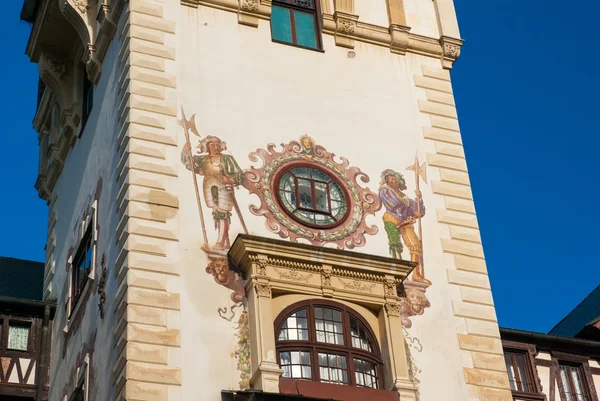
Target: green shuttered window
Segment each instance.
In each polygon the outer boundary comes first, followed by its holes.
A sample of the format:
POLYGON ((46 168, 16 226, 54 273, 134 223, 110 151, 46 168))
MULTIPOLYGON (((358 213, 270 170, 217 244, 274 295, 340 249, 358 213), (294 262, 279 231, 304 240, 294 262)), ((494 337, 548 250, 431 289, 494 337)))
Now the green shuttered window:
POLYGON ((271 18, 271 29, 273 41, 314 49, 321 49, 320 32, 317 17, 317 10, 315 0, 273 0, 271 18))

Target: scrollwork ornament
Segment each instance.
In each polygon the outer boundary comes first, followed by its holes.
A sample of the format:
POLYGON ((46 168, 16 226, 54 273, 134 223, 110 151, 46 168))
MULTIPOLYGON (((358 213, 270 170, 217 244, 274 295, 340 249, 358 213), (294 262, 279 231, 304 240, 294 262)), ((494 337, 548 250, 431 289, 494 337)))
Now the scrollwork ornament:
POLYGON ((384 283, 385 290, 385 295, 388 296, 397 296, 397 287, 396 280, 392 279, 386 279, 384 283))
POLYGON ((81 14, 86 14, 89 10, 90 8, 88 4, 88 0, 73 0, 75 6, 81 14))
POLYGON ((258 12, 259 10, 259 0, 240 0, 240 10, 248 12, 258 12))
POLYGON ((257 283, 253 286, 259 298, 260 297, 271 298, 271 287, 269 284, 263 283, 257 283))
POLYGON ((266 268, 267 264, 265 260, 261 259, 259 259, 255 262, 256 264, 257 270, 257 274, 260 276, 265 276, 267 275, 266 268))
POLYGON ((335 155, 329 152, 323 147, 315 143, 313 139, 304 135, 299 141, 294 140, 282 145, 282 150, 278 151, 275 144, 269 144, 266 149, 259 149, 248 156, 252 162, 262 162, 262 165, 248 169, 244 172, 245 178, 243 185, 250 193, 258 196, 260 205, 250 205, 250 211, 255 215, 265 217, 267 229, 283 238, 288 238, 294 243, 301 237, 314 245, 321 246, 328 243, 335 244, 338 249, 351 249, 365 245, 366 241, 365 235, 375 235, 378 231, 377 226, 366 224, 366 217, 370 214, 374 215, 382 207, 378 196, 368 188, 361 187, 358 182, 368 183, 370 178, 358 168, 350 166, 347 158, 341 157, 339 163, 335 155), (335 177, 348 193, 348 217, 336 226, 328 229, 312 228, 299 223, 288 216, 276 196, 275 179, 282 170, 298 163, 303 164, 309 163, 335 177))
POLYGON ((392 317, 400 317, 401 313, 401 305, 398 303, 386 303, 385 305, 385 309, 389 316, 392 317))
POLYGON ((339 18, 338 21, 337 31, 340 33, 345 34, 352 35, 355 33, 356 27, 356 21, 347 19, 339 18))
POLYGON ((375 287, 375 283, 365 283, 359 280, 346 280, 339 278, 339 280, 342 284, 344 288, 353 290, 361 292, 367 292, 371 293, 373 288, 375 287))
POLYGON ((106 299, 106 291, 105 291, 107 275, 107 270, 105 258, 105 255, 103 254, 100 265, 101 269, 100 279, 98 285, 97 291, 99 295, 99 301, 98 306, 101 319, 104 319, 104 307, 106 299))
POLYGON ((444 52, 445 56, 451 58, 456 59, 459 57, 460 53, 460 46, 450 43, 444 43, 444 52))
POLYGON ((61 79, 65 77, 67 72, 67 67, 65 61, 55 56, 50 56, 49 58, 48 56, 48 61, 54 73, 61 79))

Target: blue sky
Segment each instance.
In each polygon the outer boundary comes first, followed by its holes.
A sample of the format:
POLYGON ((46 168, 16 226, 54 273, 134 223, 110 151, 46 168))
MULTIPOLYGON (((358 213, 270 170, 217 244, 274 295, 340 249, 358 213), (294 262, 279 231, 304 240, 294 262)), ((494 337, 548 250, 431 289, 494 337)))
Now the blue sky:
MULTIPOLYGON (((600 283, 599 264, 593 254, 600 214, 595 204, 600 195, 596 153, 600 143, 599 59, 596 27, 600 3, 588 1, 575 8, 557 0, 499 1, 455 0, 462 35, 466 42, 452 75, 459 115, 479 220, 499 321, 502 326, 546 332, 600 283)), ((47 212, 45 202, 39 199, 34 188, 38 164, 37 135, 31 127, 37 92, 37 68, 24 54, 30 27, 19 20, 20 1, 8 1, 1 16, 0 33, 4 39, 4 63, 0 64, 3 100, 1 109, 4 125, 4 153, 0 161, 3 172, 4 191, 0 199, 0 255, 44 261, 47 212)))

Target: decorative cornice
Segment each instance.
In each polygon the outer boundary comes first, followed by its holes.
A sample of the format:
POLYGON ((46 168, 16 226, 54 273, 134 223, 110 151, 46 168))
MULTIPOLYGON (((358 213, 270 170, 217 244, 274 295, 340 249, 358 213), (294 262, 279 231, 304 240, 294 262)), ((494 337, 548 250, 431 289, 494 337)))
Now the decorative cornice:
MULTIPOLYGON (((342 22, 344 34, 339 31, 339 19, 346 19, 341 14, 352 15, 344 13, 338 14, 338 22, 333 14, 323 13, 323 33, 335 36, 337 32, 350 40, 355 40, 389 48, 394 53, 400 54, 409 53, 439 58, 443 55, 441 39, 410 33, 409 28, 394 24, 389 27, 380 26, 359 21, 351 22, 353 28, 349 27, 348 22, 342 22)), ((236 13, 240 12, 240 0, 180 0, 182 5, 195 8, 203 6, 236 13)), ((258 19, 270 20, 270 1, 260 1, 258 10, 251 13, 255 21, 251 24, 258 27, 258 19)))

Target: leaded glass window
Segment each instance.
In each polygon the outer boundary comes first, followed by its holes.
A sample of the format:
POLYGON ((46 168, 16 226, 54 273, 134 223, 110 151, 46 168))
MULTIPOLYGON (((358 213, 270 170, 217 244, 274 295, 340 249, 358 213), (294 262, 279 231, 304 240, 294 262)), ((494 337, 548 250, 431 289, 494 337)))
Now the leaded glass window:
POLYGON ((347 357, 334 354, 324 353, 318 353, 319 363, 319 368, 320 382, 349 385, 348 374, 348 366, 346 358, 347 357))
POLYGON ((348 203, 345 192, 339 182, 330 174, 315 167, 296 166, 284 171, 278 181, 278 197, 281 205, 288 214, 296 220, 305 225, 324 228, 333 227, 344 221, 348 211, 348 203))
POLYGON ((8 344, 7 348, 13 350, 28 351, 29 335, 29 327, 24 325, 12 325, 12 323, 9 327, 8 338, 8 344))
POLYGON ((312 377, 311 364, 310 352, 300 351, 293 351, 289 352, 280 352, 280 363, 283 370, 283 377, 303 379, 308 379, 309 381, 312 377))
POLYGON ((354 366, 357 386, 373 388, 378 388, 378 382, 376 369, 376 365, 370 362, 355 358, 354 361, 354 366))
POLYGON ((305 308, 294 313, 288 317, 280 329, 279 340, 309 340, 308 331, 307 312, 305 308))
POLYGON ((307 48, 318 49, 321 47, 320 42, 321 42, 316 0, 273 0, 271 12, 271 24, 272 40, 275 41, 307 48))
POLYGON ((283 377, 295 379, 311 380, 327 383, 374 388, 381 388, 381 372, 382 362, 378 346, 371 328, 356 312, 344 305, 324 300, 311 300, 300 302, 290 306, 280 313, 275 322, 275 328, 278 333, 276 344, 279 364, 284 372, 283 377))
POLYGON ((565 395, 566 401, 587 401, 592 400, 590 399, 585 379, 580 364, 570 363, 560 363, 559 367, 560 369, 560 381, 565 395))

